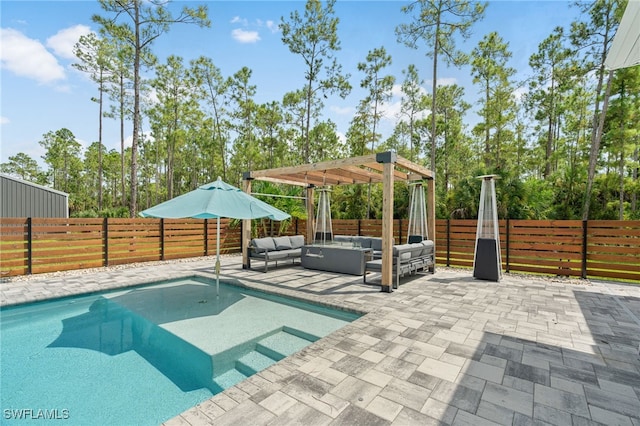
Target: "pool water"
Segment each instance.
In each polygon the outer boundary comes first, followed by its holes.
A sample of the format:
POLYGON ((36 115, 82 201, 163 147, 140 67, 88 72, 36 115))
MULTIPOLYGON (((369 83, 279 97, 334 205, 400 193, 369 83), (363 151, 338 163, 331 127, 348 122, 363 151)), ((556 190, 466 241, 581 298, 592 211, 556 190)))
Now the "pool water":
POLYGON ((2 424, 43 424, 47 420, 69 424, 158 424, 203 401, 356 319, 360 315, 221 283, 217 297, 215 284, 203 277, 192 277, 132 289, 7 308, 0 310, 0 393, 2 424))

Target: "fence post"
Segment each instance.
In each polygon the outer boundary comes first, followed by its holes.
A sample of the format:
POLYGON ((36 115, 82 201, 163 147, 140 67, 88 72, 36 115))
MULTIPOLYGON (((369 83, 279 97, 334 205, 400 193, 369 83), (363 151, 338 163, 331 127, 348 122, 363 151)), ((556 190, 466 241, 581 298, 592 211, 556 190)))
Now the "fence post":
POLYGON ((581 276, 582 280, 587 278, 587 237, 588 221, 584 219, 582 225, 583 230, 582 241, 582 259, 581 276))
POLYGON ((450 265, 450 219, 446 219, 446 225, 447 245, 446 264, 447 267, 451 266, 450 265))
POLYGON ((399 244, 402 244, 402 220, 400 217, 399 222, 399 244))
POLYGON ((293 219, 295 219, 295 230, 294 235, 298 235, 298 219, 297 217, 293 219))
POLYGON ((358 230, 357 235, 360 236, 361 234, 361 219, 358 219, 358 223, 357 230, 358 230))
POLYGON ((207 256, 208 254, 208 219, 205 218, 204 221, 204 256, 207 256))
POLYGON ((160 218, 160 230, 161 248, 160 246, 161 252, 161 260, 165 260, 165 235, 164 218, 160 218))
POLYGON ((28 258, 27 267, 27 274, 30 275, 32 274, 33 255, 32 252, 32 218, 28 216, 27 221, 27 254, 28 258))
POLYGON ((508 217, 506 220, 506 272, 509 273, 510 271, 510 220, 508 217))
POLYGON ((109 247, 108 226, 108 219, 106 216, 103 221, 103 237, 104 255, 103 264, 105 267, 109 266, 109 252, 108 245, 109 247))

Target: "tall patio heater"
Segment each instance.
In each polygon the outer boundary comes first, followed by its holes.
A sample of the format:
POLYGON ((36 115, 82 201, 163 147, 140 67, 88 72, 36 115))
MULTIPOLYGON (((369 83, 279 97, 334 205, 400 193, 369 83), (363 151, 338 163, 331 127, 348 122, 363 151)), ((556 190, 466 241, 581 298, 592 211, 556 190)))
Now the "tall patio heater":
POLYGON ((411 194, 409 210, 409 220, 407 238, 407 243, 416 243, 428 239, 427 217, 426 208, 424 189, 423 185, 421 181, 411 183, 411 194))
POLYGON ((315 232, 314 243, 324 245, 333 240, 332 226, 330 206, 330 197, 331 189, 328 187, 322 187, 317 189, 318 195, 318 204, 315 225, 315 232))
POLYGON ((502 275, 501 266, 501 256, 499 230, 497 214, 497 203, 495 189, 495 179, 499 177, 496 175, 477 176, 482 182, 478 215, 473 274, 474 278, 495 281, 499 281, 502 275))

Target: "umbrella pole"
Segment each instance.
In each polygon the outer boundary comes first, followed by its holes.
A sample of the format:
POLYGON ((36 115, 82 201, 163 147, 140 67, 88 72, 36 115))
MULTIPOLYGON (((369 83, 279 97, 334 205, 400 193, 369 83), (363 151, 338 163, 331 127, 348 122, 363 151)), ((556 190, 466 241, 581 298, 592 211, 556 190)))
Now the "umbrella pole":
POLYGON ((220 262, 220 217, 218 217, 217 220, 217 234, 216 239, 217 243, 216 254, 216 262, 215 266, 216 280, 216 297, 219 297, 219 284, 220 262))

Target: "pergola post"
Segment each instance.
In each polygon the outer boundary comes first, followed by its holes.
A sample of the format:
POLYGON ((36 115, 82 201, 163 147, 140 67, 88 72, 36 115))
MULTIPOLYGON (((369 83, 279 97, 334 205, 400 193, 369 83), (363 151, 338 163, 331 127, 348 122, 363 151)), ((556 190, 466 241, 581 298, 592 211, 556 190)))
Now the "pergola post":
POLYGON ((388 152, 377 154, 376 161, 383 164, 383 176, 382 180, 383 184, 382 237, 382 252, 381 291, 389 293, 392 292, 393 270, 393 227, 394 177, 394 173, 396 157, 395 152, 388 152))
MULTIPOLYGON (((436 240, 436 212, 435 205, 436 201, 435 192, 435 180, 431 178, 427 180, 427 216, 429 239, 433 241, 435 248, 436 240)), ((435 263, 435 257, 434 259, 434 265, 435 263)))
POLYGON ((306 244, 312 244, 314 240, 314 222, 315 218, 314 197, 315 189, 314 185, 310 185, 306 187, 306 208, 307 212, 306 233, 306 244))
MULTIPOLYGON (((242 227, 241 244, 242 249, 243 269, 250 269, 250 262, 248 250, 249 244, 251 239, 252 223, 251 219, 243 219, 242 223, 242 227)), ((251 181, 252 179, 245 175, 243 179, 243 189, 245 193, 250 194, 251 192, 251 181)))

